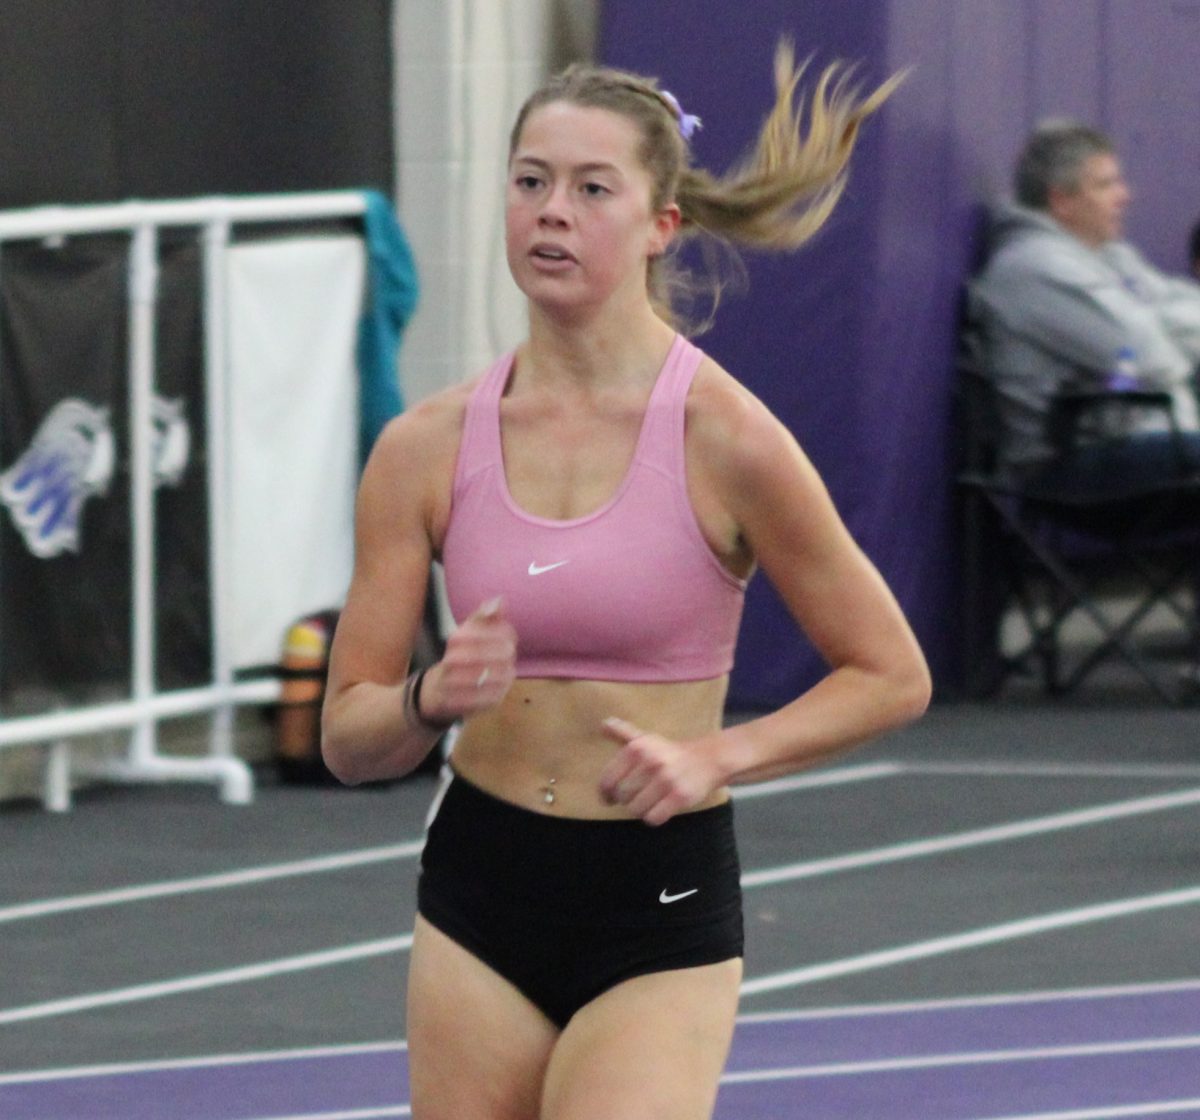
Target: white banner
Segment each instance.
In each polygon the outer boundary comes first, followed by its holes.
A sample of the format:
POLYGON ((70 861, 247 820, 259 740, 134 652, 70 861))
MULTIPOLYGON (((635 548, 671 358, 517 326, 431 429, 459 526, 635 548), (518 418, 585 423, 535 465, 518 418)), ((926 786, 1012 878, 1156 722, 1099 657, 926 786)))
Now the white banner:
POLYGON ((229 259, 231 602, 230 636, 235 669, 278 663, 285 630, 300 615, 342 605, 351 575, 354 495, 358 476, 358 380, 354 351, 365 288, 364 243, 356 237, 329 236, 264 241, 231 247, 229 259))

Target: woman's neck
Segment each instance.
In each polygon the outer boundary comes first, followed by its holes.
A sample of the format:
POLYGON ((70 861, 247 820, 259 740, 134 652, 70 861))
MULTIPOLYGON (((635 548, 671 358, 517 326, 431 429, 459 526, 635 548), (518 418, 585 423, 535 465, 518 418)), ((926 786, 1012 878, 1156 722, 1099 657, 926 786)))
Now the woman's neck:
POLYGON ((647 305, 641 313, 622 318, 610 317, 605 321, 563 323, 531 306, 529 338, 520 351, 526 367, 539 383, 554 378, 584 385, 614 384, 630 380, 640 380, 657 373, 676 332, 647 305))

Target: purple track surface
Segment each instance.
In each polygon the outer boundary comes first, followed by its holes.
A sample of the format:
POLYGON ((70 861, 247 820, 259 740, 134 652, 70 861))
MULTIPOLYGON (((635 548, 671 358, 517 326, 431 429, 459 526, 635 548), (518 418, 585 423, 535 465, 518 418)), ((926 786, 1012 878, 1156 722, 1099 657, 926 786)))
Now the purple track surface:
MULTIPOLYGON (((1170 1116, 1200 1118, 1200 983, 1132 990, 747 1016, 740 1020, 718 1104, 717 1120, 845 1120, 852 1118, 903 1120, 1085 1120, 1089 1118, 1170 1116)), ((212 1058, 143 1068, 75 1070, 0 1079, 0 1116, 7 1120, 274 1120, 357 1120, 408 1115, 406 1053, 398 1044, 230 1059, 212 1058)))

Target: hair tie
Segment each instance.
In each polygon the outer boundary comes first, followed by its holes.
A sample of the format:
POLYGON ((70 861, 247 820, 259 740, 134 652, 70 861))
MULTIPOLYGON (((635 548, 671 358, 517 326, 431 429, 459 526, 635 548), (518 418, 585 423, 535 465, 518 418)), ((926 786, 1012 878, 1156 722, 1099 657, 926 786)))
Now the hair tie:
POLYGON ((697 116, 685 113, 676 97, 667 90, 660 90, 661 97, 665 100, 676 116, 680 133, 685 141, 690 141, 696 130, 702 128, 702 120, 697 116))

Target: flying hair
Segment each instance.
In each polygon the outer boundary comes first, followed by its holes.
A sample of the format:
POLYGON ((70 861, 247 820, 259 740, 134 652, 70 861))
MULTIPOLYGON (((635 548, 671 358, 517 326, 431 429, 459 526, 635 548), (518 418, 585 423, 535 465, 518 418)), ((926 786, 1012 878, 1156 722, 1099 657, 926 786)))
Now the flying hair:
POLYGON ((681 230, 666 255, 649 261, 647 280, 650 297, 658 313, 669 322, 694 334, 709 327, 731 269, 738 279, 743 273, 736 247, 781 251, 794 250, 810 240, 827 221, 847 185, 850 159, 863 121, 878 110, 906 77, 897 73, 866 95, 855 81, 855 67, 834 61, 820 73, 810 96, 797 94, 809 63, 796 64, 793 43, 785 37, 777 45, 774 60, 775 100, 747 156, 720 177, 691 163, 691 147, 683 134, 686 117, 675 98, 661 89, 656 80, 616 69, 575 64, 551 79, 522 106, 511 135, 510 152, 516 148, 527 116, 541 106, 560 101, 612 111, 631 119, 642 136, 638 154, 652 181, 652 205, 657 209, 674 202, 681 209, 681 230), (699 242, 706 274, 700 278, 680 264, 679 252, 690 240, 699 242), (700 319, 683 311, 707 295, 710 310, 700 319))

